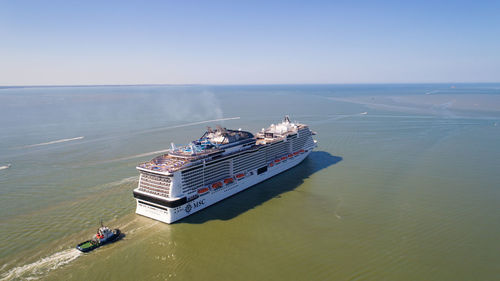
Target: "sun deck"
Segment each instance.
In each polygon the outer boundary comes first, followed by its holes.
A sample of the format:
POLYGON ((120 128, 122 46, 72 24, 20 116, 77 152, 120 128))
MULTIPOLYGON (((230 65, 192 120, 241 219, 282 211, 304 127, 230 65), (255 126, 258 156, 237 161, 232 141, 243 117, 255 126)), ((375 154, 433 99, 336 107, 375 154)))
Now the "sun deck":
POLYGON ((169 154, 165 154, 160 156, 156 157, 150 161, 143 163, 138 166, 140 168, 147 169, 156 172, 165 172, 172 173, 182 168, 190 165, 193 161, 198 159, 193 157, 183 157, 185 158, 173 157, 169 154))
POLYGON ((196 163, 200 160, 217 156, 224 153, 230 153, 236 152, 235 147, 244 145, 248 148, 255 146, 264 145, 280 141, 295 133, 306 126, 302 124, 290 122, 289 118, 285 116, 285 120, 281 123, 276 125, 272 124, 267 130, 263 130, 255 136, 249 132, 238 130, 230 130, 217 126, 217 130, 212 130, 209 126, 206 133, 199 139, 184 146, 176 147, 173 143, 171 150, 166 154, 156 157, 150 161, 140 164, 138 168, 161 173, 173 173, 183 168, 188 167, 196 163))

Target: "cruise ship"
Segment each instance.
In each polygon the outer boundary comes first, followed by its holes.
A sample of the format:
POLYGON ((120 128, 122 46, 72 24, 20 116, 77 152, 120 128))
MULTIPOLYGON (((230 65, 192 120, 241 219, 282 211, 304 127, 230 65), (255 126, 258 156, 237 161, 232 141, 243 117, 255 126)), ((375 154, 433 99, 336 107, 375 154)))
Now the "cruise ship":
POLYGON ((291 121, 287 115, 284 119, 280 124, 273 124, 254 135, 248 131, 226 129, 219 126, 214 129, 208 127, 206 132, 198 139, 187 145, 176 147, 172 142, 171 147, 166 154, 158 156, 150 161, 136 166, 140 173, 138 187, 132 191, 137 204, 136 213, 165 223, 171 223, 197 212, 211 205, 295 166, 303 161, 316 146, 316 141, 312 136, 316 134, 306 125, 291 121))

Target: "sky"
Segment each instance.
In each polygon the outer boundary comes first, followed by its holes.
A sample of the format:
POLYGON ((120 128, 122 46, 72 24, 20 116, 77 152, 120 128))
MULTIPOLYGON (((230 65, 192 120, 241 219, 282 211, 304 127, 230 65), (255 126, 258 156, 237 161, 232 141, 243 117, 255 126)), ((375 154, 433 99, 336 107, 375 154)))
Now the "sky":
POLYGON ((369 83, 500 82, 500 1, 428 1, 216 1, 48 1, 0 0, 0 86, 17 85, 218 84, 280 84, 369 83))

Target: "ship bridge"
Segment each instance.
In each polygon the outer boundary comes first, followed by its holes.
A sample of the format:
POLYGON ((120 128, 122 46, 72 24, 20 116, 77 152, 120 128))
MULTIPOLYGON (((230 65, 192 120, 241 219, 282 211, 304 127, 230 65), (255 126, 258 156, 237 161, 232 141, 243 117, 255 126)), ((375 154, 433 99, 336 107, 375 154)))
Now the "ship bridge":
POLYGON ((289 117, 287 114, 281 123, 276 124, 272 124, 266 129, 262 129, 261 132, 257 133, 257 144, 263 144, 270 143, 282 140, 293 135, 306 128, 308 126, 295 122, 291 122, 289 117))

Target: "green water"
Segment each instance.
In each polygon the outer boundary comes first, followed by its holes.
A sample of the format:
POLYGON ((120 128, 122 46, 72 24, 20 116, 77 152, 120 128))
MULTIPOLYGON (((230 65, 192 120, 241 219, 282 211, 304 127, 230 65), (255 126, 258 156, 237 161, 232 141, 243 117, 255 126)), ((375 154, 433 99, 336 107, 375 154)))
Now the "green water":
POLYGON ((0 88, 0 166, 8 166, 0 171, 0 279, 5 280, 36 278, 46 280, 496 280, 500 275, 500 203, 500 85, 493 84, 432 85, 180 86, 0 88), (154 157, 154 152, 167 149, 171 142, 182 144, 199 137, 207 125, 220 125, 256 131, 280 120, 284 114, 309 125, 317 134, 318 148, 299 166, 169 226, 137 215, 131 191, 137 184, 136 164, 154 157), (123 239, 87 254, 80 254, 73 246, 92 237, 101 217, 110 228, 120 228, 126 235, 123 239), (231 120, 200 123, 204 121, 226 118, 231 120), (47 144, 52 141, 75 139, 47 144))

